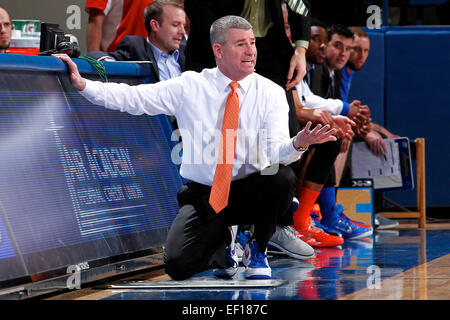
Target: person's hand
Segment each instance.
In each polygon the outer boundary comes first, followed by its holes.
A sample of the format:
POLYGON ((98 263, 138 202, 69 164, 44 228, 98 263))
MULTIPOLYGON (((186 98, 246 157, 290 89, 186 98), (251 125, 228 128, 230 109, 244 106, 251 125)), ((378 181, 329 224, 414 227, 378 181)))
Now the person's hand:
POLYGON ((335 135, 336 133, 336 128, 331 128, 328 124, 324 126, 320 124, 316 125, 316 127, 312 130, 310 130, 312 123, 310 120, 304 127, 294 138, 294 147, 297 148, 301 147, 306 148, 313 144, 318 144, 330 141, 336 141, 337 139, 335 135))
POLYGON ((357 116, 358 117, 365 119, 370 119, 371 113, 370 108, 366 105, 360 105, 359 108, 357 116))
POLYGON ((377 156, 382 156, 384 152, 385 154, 387 151, 386 146, 383 139, 379 133, 373 130, 370 131, 370 132, 365 135, 364 139, 367 145, 373 154, 377 156))
POLYGON ((360 105, 360 101, 354 100, 350 105, 350 109, 348 115, 348 117, 352 119, 356 124, 356 127, 354 128, 355 132, 358 136, 364 137, 371 129, 371 119, 370 117, 371 113, 370 108, 366 105, 360 105))
POLYGON ((362 125, 369 124, 371 120, 370 116, 371 114, 371 112, 368 106, 366 105, 359 105, 356 113, 353 117, 352 120, 362 125))
POLYGON ((358 122, 357 120, 357 125, 354 129, 356 134, 357 135, 364 138, 372 129, 371 130, 371 125, 370 121, 358 122))
POLYGON ((332 125, 333 123, 333 118, 329 112, 326 109, 320 108, 316 109, 312 109, 312 121, 316 123, 322 123, 320 124, 325 125, 327 124, 332 125))
POLYGON ((77 88, 77 89, 81 91, 82 90, 86 87, 86 82, 84 78, 82 78, 80 74, 77 66, 67 54, 52 54, 52 56, 60 59, 66 63, 68 67, 69 71, 69 78, 73 86, 77 88))
POLYGON ((356 115, 358 113, 361 102, 358 100, 353 100, 349 105, 349 111, 347 116, 351 119, 354 120, 354 118, 356 115))
POLYGON ((298 85, 305 75, 306 73, 306 57, 305 59, 306 49, 299 46, 295 50, 293 56, 291 57, 289 70, 288 73, 287 78, 286 91, 298 85), (294 73, 295 70, 297 75, 293 79, 294 73))
POLYGON ((352 140, 353 137, 355 133, 351 128, 356 126, 356 123, 347 117, 345 116, 339 115, 335 115, 331 117, 333 120, 332 127, 337 129, 341 134, 342 135, 338 135, 338 138, 344 138, 344 137, 350 140, 352 140))

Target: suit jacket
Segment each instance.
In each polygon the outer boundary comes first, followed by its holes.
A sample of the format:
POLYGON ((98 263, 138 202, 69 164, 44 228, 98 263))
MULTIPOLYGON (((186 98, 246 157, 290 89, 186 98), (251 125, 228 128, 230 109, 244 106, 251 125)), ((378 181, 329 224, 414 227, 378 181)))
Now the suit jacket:
POLYGON ((320 65, 316 65, 311 81, 311 91, 315 94, 325 98, 341 99, 340 86, 342 75, 337 69, 334 73, 334 90, 332 87, 332 83, 328 66, 326 62, 325 62, 320 65))
MULTIPOLYGON (((226 15, 235 15, 240 16, 246 0, 185 0, 184 4, 186 13, 190 20, 190 34, 188 38, 186 49, 186 69, 191 70, 200 71, 204 68, 210 68, 215 66, 215 62, 213 53, 209 39, 209 30, 212 23, 217 19, 226 15)), ((258 45, 262 43, 259 38, 256 42, 258 51, 257 72, 271 79, 274 73, 285 81, 290 60, 293 54, 294 50, 285 32, 281 4, 284 0, 266 0, 273 22, 273 26, 264 39, 266 43, 263 47, 258 45), (267 69, 267 72, 260 72, 260 69, 267 69), (274 64, 275 59, 279 64, 274 64), (280 71, 280 62, 282 66, 280 71)), ((293 12, 288 8, 289 16, 288 20, 291 27, 292 40, 310 40, 310 18, 293 12)), ((309 1, 303 1, 307 7, 309 10, 309 1)))
MULTIPOLYGON (((116 51, 112 52, 94 51, 89 53, 88 56, 97 60, 105 56, 109 56, 118 61, 149 61, 152 63, 151 67, 156 81, 159 81, 159 72, 155 58, 150 44, 145 38, 138 36, 131 35, 129 36, 125 36, 121 41, 116 51)), ((185 69, 185 56, 184 54, 186 46, 186 42, 184 39, 180 44, 178 61, 183 72, 185 69)))

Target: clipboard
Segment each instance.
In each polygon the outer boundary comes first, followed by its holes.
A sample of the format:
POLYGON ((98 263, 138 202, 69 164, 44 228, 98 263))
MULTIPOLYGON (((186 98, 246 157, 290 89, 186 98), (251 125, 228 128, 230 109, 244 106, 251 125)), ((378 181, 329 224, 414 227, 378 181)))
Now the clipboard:
POLYGON ((352 179, 372 179, 374 189, 378 191, 385 191, 407 189, 414 189, 414 180, 412 168, 410 145, 410 140, 406 137, 401 137, 392 139, 384 139, 388 151, 380 157, 373 154, 367 146, 365 142, 357 142, 353 143, 351 160, 352 174, 352 179))

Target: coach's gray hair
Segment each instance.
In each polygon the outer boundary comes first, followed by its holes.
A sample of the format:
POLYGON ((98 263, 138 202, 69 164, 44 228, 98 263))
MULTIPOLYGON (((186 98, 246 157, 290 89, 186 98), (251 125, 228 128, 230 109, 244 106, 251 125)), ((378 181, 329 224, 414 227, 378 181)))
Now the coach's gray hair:
POLYGON ((251 24, 245 19, 239 16, 228 15, 218 19, 211 24, 210 32, 210 36, 211 46, 215 43, 224 44, 227 42, 227 33, 229 29, 242 29, 247 30, 252 28, 251 24))

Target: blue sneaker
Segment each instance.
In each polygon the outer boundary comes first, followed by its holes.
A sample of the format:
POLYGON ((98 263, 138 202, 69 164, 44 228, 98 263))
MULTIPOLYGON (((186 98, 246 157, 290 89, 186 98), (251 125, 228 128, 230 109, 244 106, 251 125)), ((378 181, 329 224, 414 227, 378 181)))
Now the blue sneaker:
POLYGON ((372 235, 373 229, 369 226, 366 227, 355 223, 342 212, 341 211, 340 217, 336 223, 336 224, 331 227, 332 229, 336 230, 341 233, 342 237, 345 239, 356 239, 365 238, 372 235))
POLYGON ((342 204, 337 204, 337 208, 339 213, 341 216, 344 215, 344 219, 345 219, 349 220, 355 224, 359 225, 360 226, 370 228, 368 225, 360 221, 353 220, 347 217, 344 213, 344 208, 342 204))
POLYGON ((260 252, 259 247, 255 239, 246 244, 242 261, 246 269, 246 279, 271 279, 271 269, 268 263, 266 249, 264 253, 260 252))
POLYGON ((316 212, 311 212, 310 215, 312 219, 312 224, 313 222, 314 226, 320 229, 321 229, 327 233, 335 236, 342 237, 342 234, 338 231, 321 223, 320 217, 318 216, 316 212))
POLYGON ((252 232, 248 231, 243 232, 239 229, 237 233, 235 246, 236 248, 236 252, 238 257, 238 261, 241 262, 244 254, 244 250, 245 246, 251 237, 251 233, 252 232))
POLYGON ((218 268, 213 270, 213 273, 216 277, 221 278, 227 279, 231 278, 237 273, 238 269, 238 257, 235 250, 234 246, 230 246, 226 248, 227 260, 227 264, 229 265, 225 268, 218 268))
POLYGON ((238 269, 239 263, 238 258, 235 247, 235 243, 237 234, 238 226, 234 225, 229 227, 229 229, 231 236, 231 240, 230 244, 226 249, 227 262, 227 266, 223 268, 218 268, 213 270, 213 274, 217 277, 222 278, 226 278, 228 279, 233 277, 236 273, 238 269))

